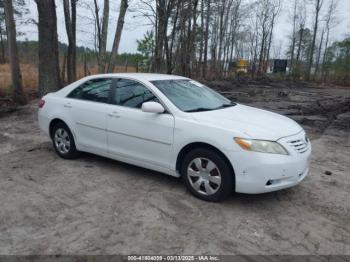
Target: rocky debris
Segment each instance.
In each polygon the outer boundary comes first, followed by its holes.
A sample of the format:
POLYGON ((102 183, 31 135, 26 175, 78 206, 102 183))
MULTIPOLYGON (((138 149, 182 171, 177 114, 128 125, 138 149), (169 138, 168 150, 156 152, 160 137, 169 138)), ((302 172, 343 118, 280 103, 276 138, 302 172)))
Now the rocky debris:
POLYGON ((305 82, 277 81, 271 80, 257 81, 244 79, 239 82, 235 81, 213 81, 206 84, 215 89, 230 99, 237 102, 254 106, 279 113, 287 116, 293 119, 299 123, 307 126, 317 133, 329 132, 333 129, 340 131, 350 131, 350 87, 334 87, 328 88, 325 86, 319 86, 305 82))
POLYGON ((325 175, 331 176, 332 174, 332 172, 327 170, 327 171, 324 172, 325 175))

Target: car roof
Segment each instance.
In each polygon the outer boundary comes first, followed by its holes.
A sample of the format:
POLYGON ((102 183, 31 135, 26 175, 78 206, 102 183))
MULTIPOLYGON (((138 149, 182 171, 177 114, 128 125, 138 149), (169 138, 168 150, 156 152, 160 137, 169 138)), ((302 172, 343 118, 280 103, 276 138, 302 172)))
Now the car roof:
POLYGON ((185 77, 174 75, 163 74, 147 73, 113 73, 111 74, 104 74, 92 75, 88 78, 94 79, 92 78, 109 77, 120 77, 131 78, 137 80, 145 80, 149 81, 160 80, 167 80, 184 79, 188 79, 185 77))

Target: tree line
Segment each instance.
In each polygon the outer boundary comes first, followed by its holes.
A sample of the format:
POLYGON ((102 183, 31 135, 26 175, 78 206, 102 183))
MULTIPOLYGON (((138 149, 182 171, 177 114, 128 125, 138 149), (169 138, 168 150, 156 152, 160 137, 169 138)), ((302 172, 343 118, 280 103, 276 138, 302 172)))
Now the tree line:
POLYGON ((342 84, 349 84, 350 71, 346 73, 340 69, 339 62, 343 65, 348 63, 349 55, 348 43, 350 35, 338 44, 332 40, 332 32, 339 22, 339 0, 294 0, 290 1, 276 0, 257 0, 253 1, 239 0, 140 0, 138 6, 143 15, 149 19, 153 27, 138 43, 138 50, 149 59, 148 67, 149 71, 160 71, 170 73, 178 73, 183 75, 202 78, 213 77, 228 77, 232 71, 232 62, 239 60, 250 61, 248 71, 252 77, 258 77, 266 74, 270 65, 270 60, 274 58, 281 58, 288 59, 288 75, 291 79, 318 80, 334 80, 342 84), (282 46, 276 41, 274 31, 279 21, 282 9, 288 10, 290 33, 287 43, 282 46), (286 52, 281 54, 281 49, 286 52))
MULTIPOLYGON (((141 67, 146 71, 155 72, 174 73, 197 78, 223 78, 232 76, 234 61, 244 60, 249 62, 248 74, 252 77, 264 76, 268 71, 270 60, 274 58, 288 58, 289 77, 293 79, 336 81, 346 84, 350 82, 349 59, 350 55, 349 38, 336 42, 332 40, 332 31, 339 21, 338 14, 339 0, 295 0, 291 1, 275 0, 150 0, 119 0, 119 15, 111 18, 110 0, 39 0, 35 0, 38 13, 38 40, 39 96, 62 87, 65 76, 60 70, 59 44, 57 34, 57 21, 56 6, 59 1, 63 6, 65 25, 68 42, 64 63, 68 83, 77 80, 77 19, 81 19, 77 14, 77 8, 84 8, 91 16, 93 40, 93 53, 100 73, 114 72, 126 16, 129 13, 135 17, 141 17, 151 25, 150 30, 146 32, 143 39, 138 40, 138 50, 142 55, 141 67), (275 38, 274 30, 279 21, 283 7, 289 9, 290 35, 287 45, 281 46, 275 38), (111 20, 117 24, 114 35, 107 35, 111 20), (113 37, 113 44, 111 50, 107 52, 107 42, 109 37, 113 37)), ((0 60, 4 60, 5 54, 4 41, 7 41, 8 60, 11 66, 13 97, 21 101, 23 97, 23 91, 16 38, 16 18, 25 8, 25 0, 0 0, 0 10, 4 10, 0 15, 0 60)))

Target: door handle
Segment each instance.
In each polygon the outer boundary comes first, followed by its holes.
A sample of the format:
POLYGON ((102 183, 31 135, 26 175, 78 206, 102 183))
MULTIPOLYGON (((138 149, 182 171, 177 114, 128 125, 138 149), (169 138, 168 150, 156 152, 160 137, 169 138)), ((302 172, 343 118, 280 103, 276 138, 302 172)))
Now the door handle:
POLYGON ((113 113, 108 113, 108 115, 109 117, 120 118, 119 112, 115 111, 111 112, 113 113))
POLYGON ((72 108, 71 103, 68 103, 64 104, 64 107, 68 108, 72 108))

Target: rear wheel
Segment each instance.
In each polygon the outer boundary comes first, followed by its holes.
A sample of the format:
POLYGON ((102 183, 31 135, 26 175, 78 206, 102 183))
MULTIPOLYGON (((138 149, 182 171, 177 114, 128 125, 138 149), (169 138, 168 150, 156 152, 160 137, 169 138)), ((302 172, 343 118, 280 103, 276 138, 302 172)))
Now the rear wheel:
POLYGON ((53 145, 57 154, 61 157, 67 159, 73 159, 78 157, 80 152, 76 149, 73 135, 67 126, 67 125, 62 122, 60 122, 55 125, 52 130, 52 137, 53 145))
POLYGON ((191 151, 186 155, 182 163, 181 172, 182 177, 187 187, 192 194, 201 199, 208 201, 218 202, 223 200, 229 196, 233 192, 234 186, 234 175, 232 170, 224 158, 218 153, 216 151, 205 148, 199 148, 191 151))

